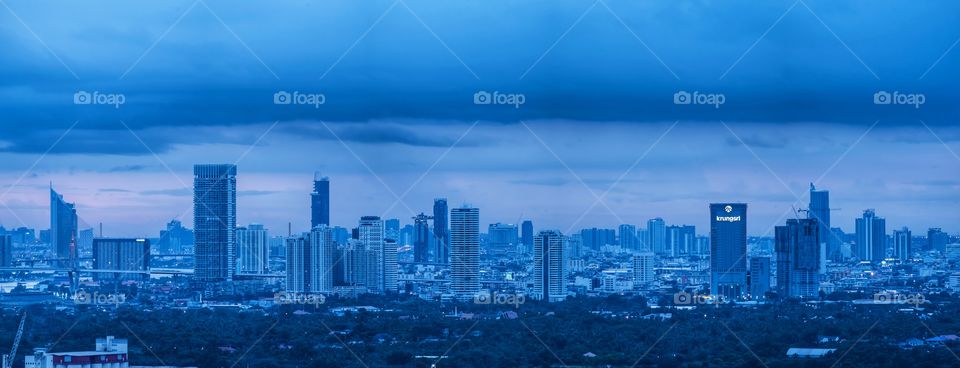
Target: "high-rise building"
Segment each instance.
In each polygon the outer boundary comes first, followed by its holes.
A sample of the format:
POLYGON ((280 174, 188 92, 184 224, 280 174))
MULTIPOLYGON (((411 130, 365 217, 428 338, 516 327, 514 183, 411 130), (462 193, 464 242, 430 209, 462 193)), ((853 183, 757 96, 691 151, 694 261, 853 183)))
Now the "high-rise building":
POLYGON ((0 267, 12 267, 14 259, 13 256, 13 237, 9 234, 0 234, 0 267))
POLYGON ((771 261, 770 257, 760 256, 755 256, 750 258, 749 266, 750 268, 750 290, 751 298, 755 300, 761 299, 765 299, 766 293, 770 290, 771 278, 771 261))
POLYGON ((869 209, 864 211, 862 218, 856 219, 856 233, 857 239, 855 255, 862 261, 881 262, 886 256, 886 243, 885 218, 877 217, 874 209, 869 209))
POLYGON ((553 230, 540 231, 535 237, 534 244, 534 280, 533 297, 539 300, 544 300, 550 302, 557 302, 562 301, 566 298, 565 287, 566 280, 565 276, 566 264, 564 247, 564 236, 559 231, 553 230))
POLYGON ((613 229, 609 229, 590 228, 581 230, 582 248, 595 251, 599 251, 604 245, 614 245, 618 244, 616 237, 616 231, 613 229))
POLYGON ((400 238, 400 219, 386 219, 384 222, 384 229, 385 238, 389 239, 393 239, 399 242, 400 238))
POLYGON ((235 237, 236 219, 236 166, 231 164, 201 164, 194 166, 194 201, 195 265, 194 278, 200 281, 213 282, 232 280, 236 269, 236 241, 235 237))
POLYGON ((639 250, 640 241, 637 237, 637 229, 635 225, 621 224, 618 229, 618 238, 619 244, 622 248, 626 250, 637 251, 639 250))
POLYGON ((666 250, 666 233, 665 222, 661 217, 648 220, 647 225, 647 234, 646 245, 648 250, 651 250, 657 254, 663 256, 668 256, 672 255, 666 250))
POLYGON ((449 214, 447 200, 444 198, 437 198, 434 202, 433 210, 434 228, 434 235, 437 247, 435 254, 437 263, 442 264, 446 264, 450 262, 451 249, 450 248, 451 241, 449 224, 448 223, 449 214))
POLYGON ((494 223, 496 224, 489 224, 486 244, 488 254, 503 256, 509 254, 514 254, 518 251, 519 241, 518 229, 516 225, 512 224, 494 223))
POLYGON ((363 216, 360 220, 358 228, 358 239, 363 244, 365 249, 371 249, 377 251, 377 272, 378 278, 376 287, 371 290, 373 292, 382 294, 389 291, 395 292, 397 285, 396 281, 397 277, 397 271, 396 244, 395 240, 389 244, 386 240, 384 234, 384 222, 379 216, 363 216))
POLYGON ((428 221, 433 218, 422 213, 421 213, 413 218, 414 222, 414 226, 413 230, 414 234, 413 244, 414 250, 414 261, 418 263, 424 263, 429 262, 429 250, 430 240, 433 236, 430 231, 429 223, 428 221))
POLYGON ((333 281, 335 277, 333 267, 337 254, 333 228, 325 225, 319 225, 309 232, 296 235, 287 239, 286 268, 287 272, 286 279, 286 292, 307 293, 325 293, 333 291, 333 281))
POLYGON ((244 274, 263 274, 267 273, 269 265, 269 237, 268 232, 261 224, 252 224, 246 227, 236 228, 237 248, 238 259, 237 264, 238 268, 237 273, 244 274))
POLYGON ((806 298, 817 297, 819 292, 820 257, 821 246, 819 232, 821 228, 815 217, 806 219, 788 219, 785 226, 776 226, 775 231, 775 244, 777 259, 777 282, 778 294, 782 297, 795 297, 806 298))
POLYGON ((694 248, 696 248, 696 239, 695 226, 689 225, 679 225, 666 226, 665 233, 666 252, 671 256, 675 257, 695 253, 694 248))
POLYGON ((314 187, 311 196, 311 227, 315 227, 321 225, 330 225, 330 183, 328 177, 322 176, 318 173, 314 174, 314 187))
POLYGON ((521 224, 521 242, 524 247, 524 252, 531 252, 532 250, 534 238, 534 233, 533 224, 531 220, 524 220, 521 224))
POLYGON ((929 228, 927 235, 927 242, 924 248, 924 251, 935 251, 944 252, 945 250, 946 244, 950 243, 950 238, 947 233, 943 232, 941 228, 929 228))
POLYGON ((728 299, 740 298, 747 291, 746 266, 747 220, 747 205, 743 203, 715 203, 710 205, 711 223, 710 238, 710 260, 711 294, 728 299))
POLYGON ((820 246, 821 264, 821 273, 825 273, 825 262, 830 253, 831 235, 832 237, 830 218, 829 191, 825 190, 817 190, 812 182, 810 185, 810 200, 808 212, 808 218, 816 219, 820 227, 818 231, 819 235, 818 242, 820 246))
POLYGON ((180 221, 174 219, 167 224, 165 230, 161 230, 159 241, 157 245, 157 249, 160 253, 167 254, 184 254, 188 249, 194 245, 194 232, 182 226, 180 221))
POLYGON ((893 257, 897 259, 904 260, 909 259, 913 251, 912 244, 912 232, 906 227, 901 228, 903 229, 893 231, 893 257))
POLYGON ((75 205, 64 200, 62 195, 58 194, 51 186, 50 191, 50 213, 51 217, 50 234, 50 242, 56 254, 58 267, 71 267, 76 265, 77 257, 78 218, 75 205))
POLYGON ((368 292, 376 292, 376 288, 379 282, 379 274, 377 273, 379 252, 373 249, 367 249, 364 243, 356 239, 350 239, 342 251, 342 264, 343 274, 342 278, 345 285, 355 288, 366 288, 368 292))
POLYGON ((450 258, 452 281, 452 291, 458 299, 463 300, 473 298, 480 289, 479 268, 479 208, 464 206, 450 210, 450 258))
POLYGON ((654 266, 655 256, 653 252, 644 252, 634 255, 632 259, 633 267, 633 280, 635 288, 639 288, 643 285, 653 282, 655 277, 654 266))
POLYGON ((145 273, 94 273, 94 279, 99 280, 145 280, 149 278, 148 274, 150 261, 150 243, 148 239, 128 238, 95 238, 92 245, 93 257, 93 269, 98 270, 125 271, 137 271, 145 273))

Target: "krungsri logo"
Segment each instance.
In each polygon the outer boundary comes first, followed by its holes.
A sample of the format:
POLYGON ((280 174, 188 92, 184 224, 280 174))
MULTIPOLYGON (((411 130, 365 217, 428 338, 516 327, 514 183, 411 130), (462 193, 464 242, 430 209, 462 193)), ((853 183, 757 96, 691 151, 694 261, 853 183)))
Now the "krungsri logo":
POLYGON ((716 221, 721 222, 737 222, 741 221, 741 216, 716 216, 716 221))

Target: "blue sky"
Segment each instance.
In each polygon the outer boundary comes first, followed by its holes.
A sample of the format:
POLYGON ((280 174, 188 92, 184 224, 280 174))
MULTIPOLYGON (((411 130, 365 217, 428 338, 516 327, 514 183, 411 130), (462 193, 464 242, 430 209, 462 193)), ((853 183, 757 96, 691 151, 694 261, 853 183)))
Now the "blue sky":
POLYGON ((960 10, 957 2, 709 1, 377 1, 275 2, 177 1, 149 3, 6 1, 0 10, 0 203, 0 223, 46 228, 48 220, 45 188, 51 180, 79 209, 86 224, 101 222, 115 235, 151 235, 173 216, 190 222, 190 169, 195 162, 240 162, 239 220, 281 229, 289 221, 304 229, 313 170, 332 176, 334 222, 348 226, 367 213, 404 218, 428 209, 434 196, 479 206, 484 222, 516 222, 521 216, 560 230, 643 222, 652 217, 705 227, 709 201, 744 201, 751 204, 750 234, 765 234, 797 204, 803 207, 811 180, 832 191, 835 224, 852 231, 853 218, 866 208, 875 208, 891 227, 909 226, 918 231, 934 225, 957 232, 960 177, 957 79, 960 74, 960 10), (522 107, 473 104, 476 91, 524 94, 522 107), (277 91, 324 94, 322 106, 274 105, 277 91), (678 91, 724 95, 721 107, 673 104, 678 91), (924 95, 924 105, 876 105, 873 96, 879 91, 924 95), (122 106, 73 104, 77 91, 124 95, 122 106))

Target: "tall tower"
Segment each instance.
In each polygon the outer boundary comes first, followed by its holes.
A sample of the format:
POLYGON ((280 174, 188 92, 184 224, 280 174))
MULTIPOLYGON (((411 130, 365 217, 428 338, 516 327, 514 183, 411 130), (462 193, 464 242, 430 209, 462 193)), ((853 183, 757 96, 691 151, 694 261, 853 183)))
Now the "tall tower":
POLYGON ((194 207, 195 263, 194 278, 200 281, 216 282, 232 280, 236 270, 236 179, 237 167, 231 164, 201 164, 194 166, 194 207))
POLYGON ((450 259, 452 279, 452 292, 460 299, 466 299, 473 298, 480 289, 479 268, 479 208, 465 207, 455 208, 450 211, 451 228, 450 237, 450 259))
POLYGON ((799 297, 806 298, 817 297, 819 290, 819 277, 821 257, 821 247, 819 231, 821 228, 815 218, 807 219, 788 219, 785 226, 776 226, 775 231, 775 246, 777 261, 777 282, 778 294, 782 297, 799 297))
MULTIPOLYGON (((384 222, 379 216, 362 216, 359 222, 358 231, 358 239, 363 245, 365 249, 376 251, 377 255, 376 273, 377 277, 377 281, 376 285, 367 285, 371 292, 383 294, 389 288, 387 283, 391 277, 387 274, 391 272, 396 273, 396 254, 395 242, 393 251, 392 264, 387 264, 391 262, 384 235, 384 222)), ((391 278, 396 281, 396 274, 391 278)))
POLYGON ((902 260, 908 260, 913 252, 912 241, 912 232, 906 227, 901 228, 903 229, 893 231, 893 257, 902 260))
POLYGON ((553 230, 540 231, 535 237, 534 244, 534 286, 533 290, 535 298, 549 302, 556 302, 565 300, 565 260, 563 247, 564 237, 559 231, 553 230))
POLYGON ((659 255, 664 255, 668 256, 670 255, 666 247, 666 235, 665 222, 661 217, 648 220, 647 225, 647 234, 646 245, 648 249, 659 255))
POLYGON ((820 273, 825 273, 825 262, 829 255, 831 259, 837 259, 836 253, 840 253, 839 242, 832 241, 831 236, 832 236, 830 218, 829 191, 825 190, 817 190, 812 182, 810 185, 810 200, 808 214, 808 218, 816 219, 819 225, 819 234, 818 243, 820 247, 821 263, 821 268, 820 273))
POLYGON ((532 250, 534 238, 533 228, 533 224, 531 220, 524 220, 521 225, 521 242, 523 245, 525 253, 530 252, 532 250))
POLYGON ((746 249, 747 237, 747 205, 743 203, 715 203, 710 205, 711 223, 710 236, 710 260, 711 294, 728 299, 734 299, 739 298, 748 291, 746 275, 747 269, 746 249))
POLYGON ((51 219, 50 232, 50 238, 51 244, 55 251, 58 259, 57 264, 60 267, 72 267, 76 265, 77 252, 76 245, 78 234, 78 219, 75 204, 68 203, 64 200, 62 195, 58 194, 51 186, 50 191, 50 197, 51 201, 50 210, 51 219))
POLYGON ((870 261, 878 263, 884 259, 886 255, 886 243, 885 218, 877 217, 874 209, 869 209, 864 211, 862 218, 856 219, 856 235, 857 239, 856 250, 856 256, 862 261, 870 261))
POLYGON ((446 264, 450 262, 450 236, 448 220, 448 213, 449 215, 447 200, 444 198, 437 198, 434 202, 433 210, 434 226, 434 235, 436 240, 437 248, 435 254, 437 258, 435 263, 446 264))
POLYGON ((413 242, 414 252, 414 261, 418 263, 425 263, 429 261, 428 256, 429 252, 428 248, 430 243, 430 238, 434 235, 430 233, 429 220, 434 218, 421 213, 413 218, 414 222, 414 238, 413 242))
POLYGON ((330 183, 328 177, 322 176, 317 172, 314 176, 314 189, 311 195, 311 228, 320 225, 330 225, 330 183))
POLYGON ((251 224, 247 227, 241 227, 236 229, 237 246, 238 268, 237 273, 242 274, 264 274, 268 271, 269 257, 269 237, 268 232, 261 224, 251 224))

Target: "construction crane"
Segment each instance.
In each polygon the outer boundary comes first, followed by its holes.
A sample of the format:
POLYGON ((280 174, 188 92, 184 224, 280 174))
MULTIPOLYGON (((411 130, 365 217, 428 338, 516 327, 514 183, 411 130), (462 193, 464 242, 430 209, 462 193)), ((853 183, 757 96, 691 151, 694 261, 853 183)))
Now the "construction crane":
POLYGON ((25 310, 20 322, 18 330, 14 339, 13 345, 11 351, 8 355, 4 355, 3 360, 3 368, 12 368, 13 362, 16 358, 18 347, 22 337, 24 330, 27 315, 25 310))

